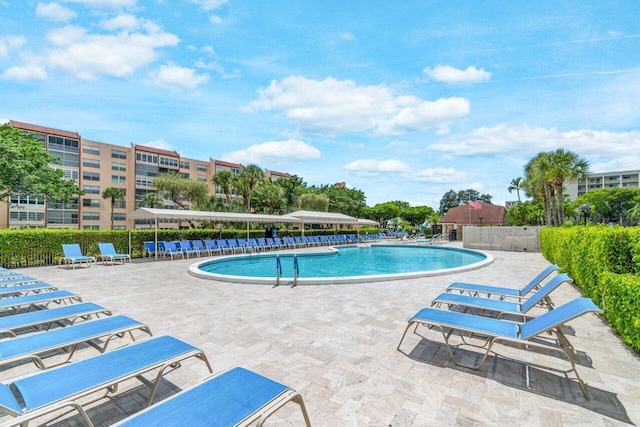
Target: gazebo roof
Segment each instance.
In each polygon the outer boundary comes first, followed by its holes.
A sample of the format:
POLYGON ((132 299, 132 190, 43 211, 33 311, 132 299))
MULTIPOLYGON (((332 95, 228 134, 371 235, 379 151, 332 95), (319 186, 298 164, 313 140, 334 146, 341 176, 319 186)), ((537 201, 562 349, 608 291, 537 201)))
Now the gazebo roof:
POLYGON ((188 220, 203 221, 248 222, 271 223, 302 223, 301 219, 288 215, 268 215, 244 213, 224 212, 195 211, 189 210, 167 209, 145 208, 140 208, 128 215, 128 219, 170 219, 188 221, 188 220))

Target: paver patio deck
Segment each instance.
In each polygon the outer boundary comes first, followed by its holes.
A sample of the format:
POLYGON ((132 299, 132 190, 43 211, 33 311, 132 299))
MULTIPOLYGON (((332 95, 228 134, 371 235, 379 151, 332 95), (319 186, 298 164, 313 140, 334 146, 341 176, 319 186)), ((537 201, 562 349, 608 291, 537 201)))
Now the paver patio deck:
MULTIPOLYGON (((233 284, 195 278, 186 273, 189 265, 201 259, 162 261, 134 260, 133 264, 64 270, 53 266, 17 270, 83 296, 83 300, 94 302, 149 324, 154 335, 170 334, 204 349, 216 372, 239 364, 293 387, 303 395, 313 426, 381 426, 478 425, 529 426, 584 425, 607 426, 640 424, 640 359, 625 347, 600 318, 592 314, 572 321, 565 330, 580 356, 579 371, 591 395, 590 402, 584 398, 577 383, 564 377, 569 362, 553 353, 541 354, 502 345, 493 347, 502 357, 491 356, 479 371, 455 366, 450 360, 438 332, 422 330, 422 336, 409 335, 399 352, 395 349, 409 318, 454 280, 522 286, 549 263, 538 253, 490 251, 496 262, 479 270, 428 278, 360 284, 283 286, 233 284), (529 369, 532 389, 526 388, 526 362, 535 365, 529 369)), ((148 394, 146 389, 131 382, 130 391, 126 387, 114 398, 97 401, 88 414, 104 426, 140 409, 148 394)), ((189 363, 169 375, 160 390, 161 398, 176 392, 179 388, 196 384, 206 373, 200 363, 189 363)), ((274 426, 302 425, 302 417, 293 403, 280 410, 267 424, 274 426)), ((551 294, 554 302, 561 303, 581 295, 578 289, 565 284, 551 294)), ((79 416, 57 418, 53 425, 80 425, 79 416)), ((464 357, 475 357, 473 351, 464 357)))

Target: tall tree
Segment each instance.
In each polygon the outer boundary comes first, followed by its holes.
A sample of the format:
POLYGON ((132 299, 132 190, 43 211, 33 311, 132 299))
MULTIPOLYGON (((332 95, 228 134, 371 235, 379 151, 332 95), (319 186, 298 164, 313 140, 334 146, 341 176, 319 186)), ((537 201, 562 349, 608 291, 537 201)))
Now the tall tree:
POLYGON ((186 178, 174 172, 159 174, 153 181, 153 185, 162 196, 184 209, 185 209, 184 201, 191 203, 195 207, 205 202, 209 194, 209 190, 206 183, 186 178))
POLYGON ((300 208, 304 210, 316 211, 321 212, 327 212, 329 209, 329 205, 330 203, 329 198, 326 194, 316 193, 305 193, 300 196, 300 208))
POLYGON ((274 182, 281 187, 283 191, 283 205, 282 207, 284 211, 291 211, 299 209, 299 197, 307 191, 307 184, 301 178, 296 175, 294 175, 288 178, 279 178, 274 182))
POLYGON ((556 199, 556 221, 557 225, 561 226, 564 220, 564 210, 563 187, 565 182, 573 180, 586 178, 588 171, 588 162, 572 151, 561 149, 549 153, 550 159, 550 169, 548 177, 555 193, 556 199))
POLYGON ((152 208, 160 208, 164 206, 164 201, 157 192, 149 192, 143 196, 140 200, 140 206, 152 208))
POLYGON ((253 190, 256 185, 264 180, 264 172, 258 165, 254 164, 249 164, 243 168, 240 172, 239 176, 246 185, 247 196, 245 200, 249 202, 246 205, 246 212, 251 212, 251 198, 253 190))
POLYGON ((110 199, 111 213, 110 218, 111 216, 111 229, 115 228, 114 227, 114 222, 113 215, 116 202, 121 201, 125 199, 125 194, 123 190, 119 188, 113 187, 107 187, 102 193, 103 199, 110 199))
POLYGON ((212 178, 212 182, 224 192, 227 202, 229 212, 232 210, 231 194, 233 190, 234 179, 234 175, 231 171, 225 170, 216 173, 212 178))
POLYGON ((260 183, 255 187, 253 196, 252 196, 256 203, 264 206, 266 213, 273 214, 277 207, 282 201, 283 189, 278 185, 269 181, 265 181, 260 183))
POLYGON ((511 193, 515 190, 517 193, 518 201, 521 202, 520 193, 520 191, 522 188, 524 180, 521 176, 516 178, 512 179, 510 184, 508 188, 507 188, 510 193, 511 193))
POLYGON ((53 167, 49 167, 50 164, 60 164, 59 160, 44 150, 43 143, 30 133, 26 133, 7 124, 0 126, 0 201, 6 199, 9 195, 20 193, 38 196, 43 195, 53 200, 68 201, 72 196, 82 194, 75 181, 65 179, 63 170, 53 167))
POLYGON ((532 158, 524 167, 525 177, 524 188, 526 193, 530 196, 542 200, 544 209, 545 220, 547 225, 554 225, 554 220, 555 216, 553 187, 550 182, 549 177, 551 173, 551 161, 549 153, 541 152, 532 158))

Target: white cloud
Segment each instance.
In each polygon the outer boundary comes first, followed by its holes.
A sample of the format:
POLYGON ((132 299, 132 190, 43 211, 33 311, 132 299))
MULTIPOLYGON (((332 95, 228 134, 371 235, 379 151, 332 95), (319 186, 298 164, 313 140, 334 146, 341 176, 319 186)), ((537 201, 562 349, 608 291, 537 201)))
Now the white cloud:
POLYGON ((423 73, 433 80, 449 83, 473 83, 491 79, 492 72, 488 72, 483 69, 477 69, 472 66, 467 67, 466 70, 457 69, 450 66, 440 65, 432 69, 428 67, 423 69, 423 73))
POLYGON ((11 80, 39 80, 46 79, 47 75, 46 71, 43 67, 34 65, 21 66, 23 67, 15 66, 11 67, 6 70, 3 74, 3 78, 11 80))
POLYGON ((341 81, 329 77, 322 81, 312 80, 297 76, 291 76, 279 81, 272 81, 267 88, 258 90, 258 98, 241 109, 251 114, 260 111, 282 111, 289 120, 304 131, 315 133, 332 135, 366 131, 376 134, 399 134, 415 130, 424 130, 430 128, 444 128, 456 119, 467 114, 469 109, 468 101, 461 98, 444 98, 433 102, 427 101, 411 96, 394 96, 391 89, 383 85, 369 86, 358 86, 355 82, 347 80, 341 81))
POLYGON ((584 156, 588 154, 594 158, 636 156, 640 151, 640 131, 621 132, 584 130, 585 129, 560 132, 554 128, 535 128, 527 126, 513 127, 502 125, 491 127, 481 127, 466 134, 453 136, 430 145, 426 151, 439 151, 464 156, 504 154, 518 153, 523 156, 531 156, 543 151, 548 151, 563 148, 569 149, 584 156))
POLYGON ((466 172, 451 168, 437 167, 435 168, 427 168, 420 170, 409 172, 404 174, 404 178, 409 181, 440 183, 457 183, 464 182, 467 178, 466 172))
POLYGON ((238 78, 241 76, 241 72, 235 67, 231 72, 227 72, 224 66, 217 61, 205 62, 201 60, 197 60, 194 65, 198 68, 215 71, 217 73, 224 79, 238 78))
POLYGON ((404 162, 392 159, 381 161, 373 159, 364 159, 351 162, 343 166, 343 169, 354 171, 363 172, 404 172, 409 170, 409 166, 404 162))
POLYGON ((217 15, 212 15, 209 17, 209 21, 214 24, 220 24, 222 23, 222 19, 217 15))
POLYGON ((172 145, 161 139, 159 140, 150 141, 144 144, 144 146, 146 146, 159 149, 171 151, 175 151, 175 150, 172 145))
POLYGON ((197 74, 196 69, 181 67, 170 63, 162 66, 157 70, 155 70, 148 73, 149 78, 152 83, 157 86, 170 89, 175 89, 179 90, 184 89, 192 89, 203 83, 206 83, 209 79, 209 74, 197 74))
POLYGON ((38 3, 36 10, 36 15, 56 22, 66 22, 75 18, 77 15, 74 11, 59 4, 54 2, 46 4, 44 3, 38 3))
POLYGON ((123 31, 114 35, 108 35, 88 34, 85 28, 74 26, 69 26, 49 32, 47 39, 57 47, 49 52, 49 63, 53 66, 87 80, 92 80, 104 75, 115 77, 125 77, 130 75, 138 69, 156 60, 158 55, 155 49, 176 45, 180 42, 177 36, 163 31, 156 25, 148 21, 144 21, 140 25, 145 28, 145 32, 131 32, 123 31))
POLYGON ((131 31, 139 28, 142 22, 135 16, 131 14, 123 13, 109 20, 102 22, 101 25, 104 28, 110 31, 114 31, 121 30, 131 31))
POLYGON ((22 36, 7 35, 7 36, 0 37, 0 58, 6 57, 11 50, 19 49, 27 43, 26 38, 22 36))
POLYGON ((203 10, 207 11, 214 10, 220 7, 228 2, 228 0, 191 0, 191 2, 196 4, 200 6, 203 10))
POLYGON ((100 8, 119 9, 130 8, 136 6, 138 0, 62 0, 63 2, 70 3, 82 4, 88 7, 95 8, 100 8))
POLYGON ((352 33, 348 32, 343 32, 340 34, 340 38, 343 40, 345 40, 350 41, 355 40, 355 36, 352 33))
POLYGON ((314 147, 302 141, 293 139, 282 141, 271 141, 251 146, 246 149, 236 151, 228 153, 222 156, 222 160, 239 163, 274 164, 278 165, 295 164, 309 160, 319 158, 321 155, 320 151, 314 147))

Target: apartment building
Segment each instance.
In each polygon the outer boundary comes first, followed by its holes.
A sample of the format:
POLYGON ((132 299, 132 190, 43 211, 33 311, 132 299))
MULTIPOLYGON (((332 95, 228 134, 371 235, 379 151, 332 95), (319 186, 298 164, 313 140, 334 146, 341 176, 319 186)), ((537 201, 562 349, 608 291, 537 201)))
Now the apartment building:
POLYGON ((566 192, 572 200, 589 192, 605 188, 639 188, 640 179, 640 170, 633 170, 629 171, 621 171, 589 174, 586 179, 582 179, 568 182, 565 183, 566 192))
MULTIPOLYGON (((84 194, 66 204, 48 201, 42 197, 21 194, 13 195, 6 201, 0 202, 0 228, 63 228, 96 230, 110 229, 113 220, 113 229, 124 229, 130 226, 126 216, 138 207, 141 199, 149 192, 155 192, 152 181, 161 173, 176 172, 185 177, 207 183, 211 193, 223 198, 225 194, 212 183, 212 177, 221 170, 229 170, 235 174, 239 174, 244 165, 212 159, 201 160, 182 157, 175 151, 164 150, 132 143, 129 147, 96 141, 82 138, 78 133, 10 120, 10 126, 32 133, 40 140, 47 151, 60 160, 61 164, 50 166, 63 169, 65 178, 75 180, 84 194), (102 194, 108 186, 122 189, 126 198, 114 205, 112 220, 110 199, 103 199, 102 194)), ((267 170, 264 178, 271 179, 291 176, 286 173, 267 170)), ((163 208, 178 209, 173 202, 165 200, 163 208)), ((136 229, 151 226, 143 221, 135 223, 136 229)))

